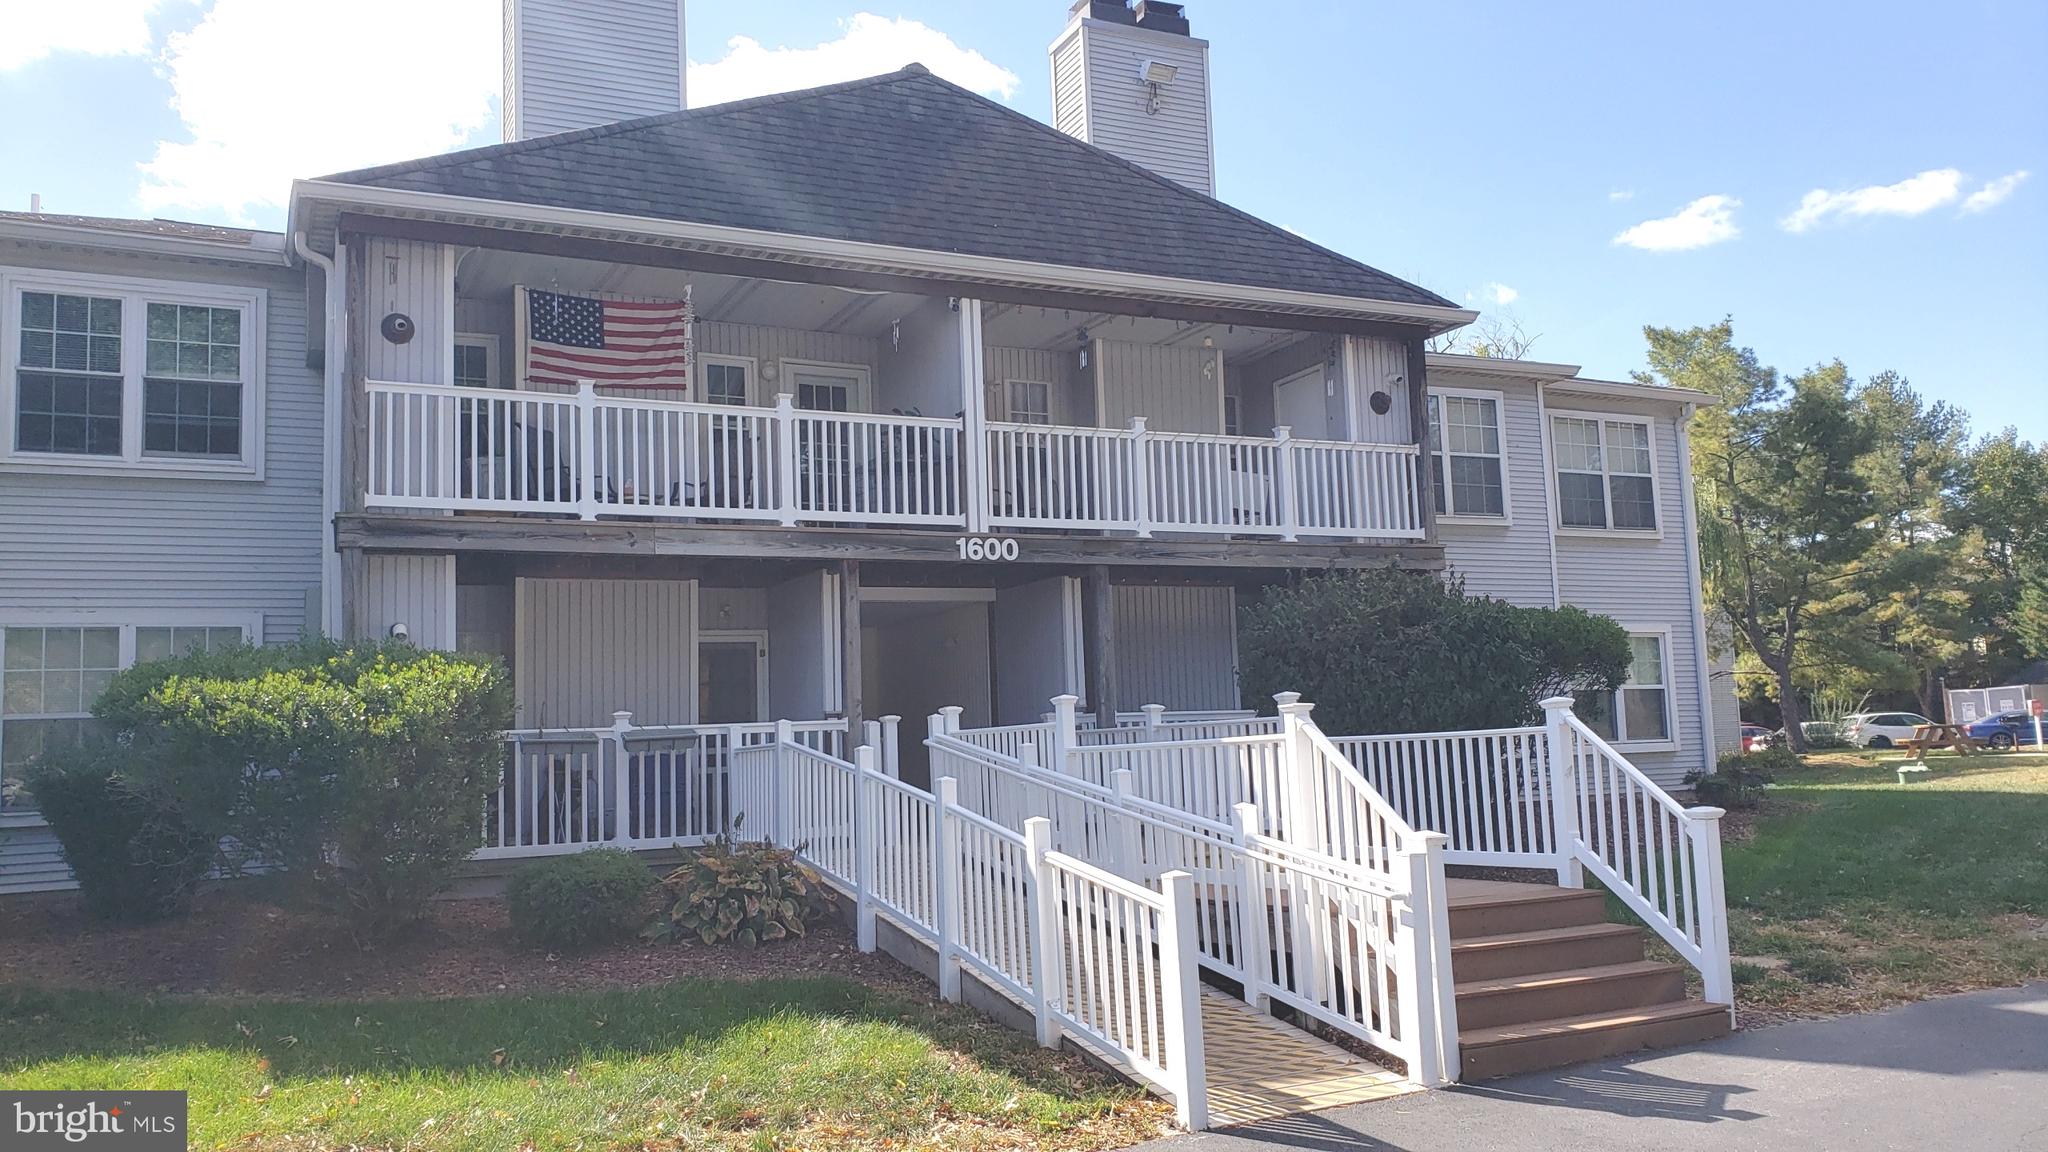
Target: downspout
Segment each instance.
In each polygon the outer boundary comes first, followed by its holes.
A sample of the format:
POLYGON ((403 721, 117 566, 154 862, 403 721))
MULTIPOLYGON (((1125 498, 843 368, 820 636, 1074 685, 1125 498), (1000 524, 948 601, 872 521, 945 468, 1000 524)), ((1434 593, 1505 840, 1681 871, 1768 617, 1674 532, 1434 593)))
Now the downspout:
POLYGON ((1546 385, 1540 379, 1536 384, 1536 397, 1539 421, 1539 447, 1543 473, 1543 490, 1549 572, 1553 608, 1563 607, 1559 572, 1557 538, 1557 520, 1553 500, 1553 490, 1556 480, 1551 464, 1550 439, 1550 424, 1547 412, 1546 385))
POLYGON ((1699 690, 1699 706, 1703 729, 1703 758, 1700 765, 1701 772, 1712 772, 1718 760, 1717 735, 1714 726, 1707 633, 1704 609, 1694 476, 1690 455, 1689 423, 1697 408, 1696 404, 1685 404, 1677 422, 1677 433, 1689 595, 1691 600, 1696 672, 1699 690))
POLYGON ((301 258, 322 270, 326 295, 323 358, 323 461, 321 487, 322 498, 321 633, 329 638, 341 635, 340 556, 336 545, 335 520, 339 511, 341 430, 346 319, 345 250, 338 242, 332 259, 311 248, 302 229, 292 235, 293 248, 301 258))

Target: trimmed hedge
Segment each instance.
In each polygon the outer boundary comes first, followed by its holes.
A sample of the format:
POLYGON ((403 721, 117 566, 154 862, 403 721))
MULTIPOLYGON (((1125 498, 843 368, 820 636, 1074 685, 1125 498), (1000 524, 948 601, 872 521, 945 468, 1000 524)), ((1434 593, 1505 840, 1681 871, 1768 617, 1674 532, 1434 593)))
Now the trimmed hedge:
POLYGON ((162 919, 182 912, 214 861, 214 845, 208 837, 194 829, 167 797, 137 787, 119 771, 126 751, 108 741, 97 740, 50 753, 31 770, 30 781, 41 811, 56 836, 80 888, 81 902, 89 914, 109 921, 144 922, 162 919))
POLYGON ((649 920, 652 893, 660 884, 651 871, 629 851, 609 847, 546 859, 526 865, 511 876, 505 896, 513 933, 522 941, 533 946, 568 949, 635 936, 649 920))

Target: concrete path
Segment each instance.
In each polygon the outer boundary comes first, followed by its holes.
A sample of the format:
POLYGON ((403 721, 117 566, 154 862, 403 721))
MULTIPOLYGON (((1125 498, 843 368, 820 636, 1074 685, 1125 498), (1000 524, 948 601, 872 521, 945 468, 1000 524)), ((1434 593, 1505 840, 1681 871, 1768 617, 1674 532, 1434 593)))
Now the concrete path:
POLYGON ((1984 1150, 2048 1152, 2048 982, 2025 987, 1947 997, 1873 1014, 1748 1031, 1689 1050, 1644 1053, 1469 1087, 1413 1095, 1222 1131, 1183 1136, 1142 1146, 1160 1152, 1221 1152, 1281 1148, 1431 1152, 1456 1149, 1620 1152, 1740 1149, 1760 1152, 1984 1150))

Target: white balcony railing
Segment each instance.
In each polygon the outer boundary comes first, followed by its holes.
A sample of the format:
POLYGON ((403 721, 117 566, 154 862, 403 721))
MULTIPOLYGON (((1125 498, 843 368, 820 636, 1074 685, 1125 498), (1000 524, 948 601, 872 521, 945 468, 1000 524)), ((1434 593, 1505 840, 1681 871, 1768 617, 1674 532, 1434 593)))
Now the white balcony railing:
POLYGON ((600 396, 589 385, 567 394, 372 381, 367 384, 368 444, 362 471, 367 506, 374 508, 527 512, 771 523, 869 524, 1125 531, 1144 537, 1160 532, 1299 538, 1421 539, 1416 446, 1299 440, 1280 429, 1274 438, 1151 432, 1140 417, 1124 430, 990 422, 987 426, 985 486, 969 488, 963 420, 798 410, 786 394, 767 408, 600 396))
POLYGON ((734 521, 966 525, 961 469, 961 420, 796 410, 786 394, 773 409, 600 396, 587 384, 571 395, 372 381, 368 384, 369 426, 364 475, 369 507, 567 513, 588 519, 602 514, 734 521))
POLYGON ((1304 536, 1420 539, 1423 535, 1418 496, 1419 451, 1415 446, 1294 439, 1284 427, 1272 438, 1153 432, 1137 417, 1126 430, 1002 423, 988 424, 990 525, 1005 527, 1058 527, 1132 531, 1143 537, 1158 531, 1274 536, 1288 541, 1304 536))

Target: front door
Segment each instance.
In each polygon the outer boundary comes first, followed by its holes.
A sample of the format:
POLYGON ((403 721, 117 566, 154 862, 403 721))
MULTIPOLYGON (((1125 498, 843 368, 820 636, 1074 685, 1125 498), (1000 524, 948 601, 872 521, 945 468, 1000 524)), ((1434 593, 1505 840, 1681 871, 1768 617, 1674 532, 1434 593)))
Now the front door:
POLYGON ((1316 368, 1284 380, 1274 387, 1274 425, 1290 427, 1293 437, 1305 439, 1330 439, 1323 369, 1316 368))
POLYGON ((760 638, 707 639, 699 645, 699 680, 698 723, 709 725, 761 722, 767 720, 763 682, 766 664, 765 644, 760 638))

